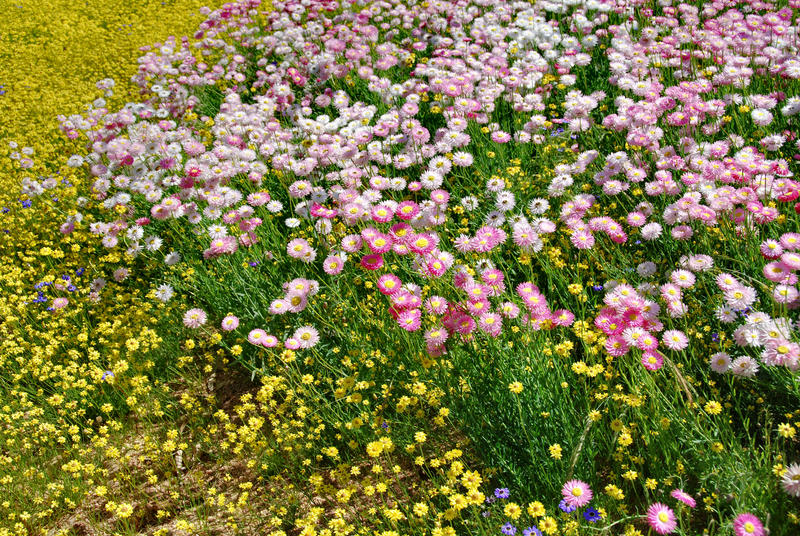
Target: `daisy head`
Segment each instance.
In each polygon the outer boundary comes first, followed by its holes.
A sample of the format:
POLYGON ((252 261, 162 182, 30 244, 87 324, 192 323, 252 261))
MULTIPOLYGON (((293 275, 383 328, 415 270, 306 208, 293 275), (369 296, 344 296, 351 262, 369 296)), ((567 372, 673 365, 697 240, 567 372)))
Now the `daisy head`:
POLYGON ((674 489, 670 494, 670 496, 692 508, 696 507, 696 503, 695 499, 686 493, 681 489, 674 489))
POLYGON ((654 531, 659 534, 667 534, 671 533, 676 529, 677 525, 676 517, 672 509, 661 503, 654 503, 647 509, 647 522, 654 531))
POLYGON ((584 506, 592 500, 593 496, 593 492, 587 483, 579 480, 571 480, 566 482, 562 488, 562 495, 566 504, 579 508, 584 506))
POLYGON ((742 513, 735 518, 733 523, 734 533, 737 536, 763 536, 765 532, 763 525, 759 519, 755 515, 748 513, 742 513))

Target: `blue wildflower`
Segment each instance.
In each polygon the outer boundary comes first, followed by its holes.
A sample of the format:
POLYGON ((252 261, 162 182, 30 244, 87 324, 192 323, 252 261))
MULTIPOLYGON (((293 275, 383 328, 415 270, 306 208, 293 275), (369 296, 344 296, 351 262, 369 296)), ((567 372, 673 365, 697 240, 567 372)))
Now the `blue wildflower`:
POLYGON ((583 516, 588 522, 595 523, 601 519, 600 513, 595 509, 589 506, 583 514, 583 516))
POLYGON ((495 497, 499 499, 506 499, 510 497, 510 492, 508 488, 497 488, 494 492, 495 497))
POLYGON ((502 533, 507 536, 512 536, 516 534, 517 530, 517 528, 509 522, 506 522, 501 528, 502 533))
POLYGON ((535 526, 531 526, 523 530, 523 536, 542 536, 542 534, 540 530, 535 526))
POLYGON ((561 510, 566 513, 570 513, 574 512, 577 508, 576 506, 568 504, 567 503, 563 498, 558 505, 561 510))

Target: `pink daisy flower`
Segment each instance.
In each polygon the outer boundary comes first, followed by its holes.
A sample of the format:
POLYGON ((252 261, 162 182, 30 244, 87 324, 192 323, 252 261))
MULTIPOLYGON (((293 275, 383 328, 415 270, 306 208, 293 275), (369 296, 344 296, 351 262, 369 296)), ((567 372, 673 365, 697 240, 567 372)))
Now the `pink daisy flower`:
POLYGON ((502 328, 502 317, 495 313, 486 313, 479 317, 478 325, 480 330, 494 337, 496 337, 500 335, 502 328))
POLYGON ((351 234, 346 236, 342 238, 341 245, 342 249, 346 252, 350 253, 354 253, 360 250, 363 242, 361 237, 355 234, 351 234))
POLYGON ((680 351, 685 349, 688 345, 688 338, 681 330, 668 330, 663 333, 662 337, 662 341, 667 348, 674 351, 680 351))
POLYGON ((784 233, 780 239, 780 243, 784 249, 793 251, 797 251, 800 247, 800 234, 796 233, 784 233))
POLYGON ((675 270, 670 275, 670 279, 672 283, 681 288, 688 288, 692 287, 696 283, 696 279, 695 275, 691 272, 687 270, 675 270))
POLYGON ((436 247, 437 243, 432 236, 426 233, 422 233, 417 235, 409 241, 408 245, 410 249, 416 253, 423 255, 431 252, 436 247))
POLYGON ((380 254, 386 253, 392 249, 393 240, 390 236, 380 233, 370 240, 366 241, 368 246, 373 253, 380 254))
POLYGON ((571 480, 566 482, 562 488, 562 496, 567 505, 579 508, 583 507, 591 501, 593 497, 593 492, 587 483, 579 480, 571 480))
POLYGON ((344 265, 344 261, 341 256, 335 255, 329 255, 323 262, 323 269, 327 275, 335 275, 339 274, 343 269, 344 265))
POLYGON ((559 309, 553 312, 552 317, 553 324, 557 326, 569 326, 573 323, 575 318, 574 314, 569 311, 565 309, 559 309))
POLYGON ((719 274, 716 278, 716 282, 719 288, 724 291, 729 291, 741 287, 741 285, 735 277, 730 274, 724 272, 719 274))
POLYGON ((762 242, 759 249, 762 255, 763 256, 768 259, 777 259, 784 253, 784 249, 778 241, 771 239, 769 239, 763 242, 762 242))
POLYGON ((670 496, 692 508, 696 508, 696 503, 695 499, 680 489, 674 489, 670 494, 670 496))
POLYGON ((385 274, 380 276, 377 282, 378 290, 385 295, 393 295, 401 289, 402 282, 399 277, 393 274, 385 274))
POLYGON ((236 316, 228 315, 222 320, 221 327, 224 331, 231 331, 237 328, 239 324, 239 320, 236 316))
POLYGON ((491 134, 491 139, 496 143, 506 143, 510 141, 511 137, 508 133, 501 131, 496 131, 491 134))
MULTIPOLYGON (((284 301, 287 305, 287 311, 294 313, 298 313, 304 310, 308 302, 307 298, 307 294, 294 291, 287 293, 284 301)), ((272 305, 276 305, 277 299, 272 305)))
POLYGON ((648 508, 647 515, 647 522, 655 532, 662 535, 672 533, 677 527, 677 523, 675 515, 672 509, 662 503, 654 503, 648 508))
POLYGON ((300 348, 308 349, 314 347, 319 342, 320 338, 318 331, 311 326, 303 326, 296 330, 293 335, 293 339, 297 340, 300 348))
POLYGON ((595 245, 595 240, 594 236, 590 233, 585 231, 580 231, 573 234, 570 238, 571 243, 579 250, 591 249, 595 245))
POLYGON ((717 352, 710 357, 710 368, 715 372, 722 374, 726 372, 730 369, 731 365, 731 360, 730 355, 725 352, 717 352))
POLYGON ((755 290, 751 287, 740 286, 740 287, 724 291, 723 296, 727 304, 735 310, 742 310, 752 306, 757 297, 755 290))
POLYGON ((426 331, 424 335, 426 342, 429 346, 436 347, 443 345, 449 337, 449 333, 445 328, 441 327, 435 327, 426 331))
POLYGON ((250 331, 248 335, 248 342, 254 345, 263 345, 265 339, 267 335, 265 331, 261 329, 255 329, 250 331))
POLYGON ((426 311, 430 314, 441 315, 445 314, 448 308, 448 304, 447 300, 440 296, 435 295, 428 298, 425 302, 425 307, 426 311))
MULTIPOLYGON (((277 299, 272 302, 268 310, 270 314, 275 315, 283 314, 289 311, 290 307, 289 300, 281 298, 282 299, 277 299)), ((298 300, 304 300, 304 297, 301 295, 297 295, 298 300)))
POLYGON ((184 315, 183 320, 184 325, 189 328, 196 329, 200 327, 206 323, 207 319, 206 313, 202 310, 197 308, 189 309, 184 315))
POLYGON ((734 533, 737 536, 764 536, 765 530, 762 523, 755 515, 748 513, 742 513, 735 518, 733 523, 734 533))
POLYGON ((469 313, 476 316, 479 316, 487 312, 491 307, 490 303, 487 298, 482 300, 472 301, 468 301, 466 304, 466 308, 469 313))
POLYGON ((780 262, 771 262, 764 265, 763 272, 764 276, 769 280, 775 282, 783 282, 791 274, 791 270, 787 266, 780 262))
POLYGON ((378 254, 369 254, 371 255, 366 255, 361 258, 360 265, 364 268, 368 270, 377 270, 383 266, 383 257, 378 254))
POLYGON ((302 258, 310 248, 309 243, 304 239, 298 238, 290 241, 287 245, 287 254, 293 258, 302 258))
POLYGON ((379 223, 386 223, 392 220, 394 213, 389 206, 381 204, 373 207, 371 214, 373 220, 379 223))
POLYGON ((400 312, 397 317, 397 322, 400 327, 410 332, 417 331, 421 325, 421 312, 417 309, 411 309, 400 312))
POLYGON ((395 213, 396 217, 402 220, 411 220, 419 213, 420 209, 418 204, 413 201, 404 201, 399 203, 395 213))
POLYGON ((505 302, 501 304, 500 311, 503 316, 507 318, 512 319, 517 318, 520 312, 520 308, 512 302, 505 302))
POLYGON ((619 357, 624 355, 628 352, 630 347, 624 340, 621 336, 617 335, 610 335, 606 340, 604 345, 606 350, 608 354, 614 357, 619 357))
POLYGON ((467 284, 464 289, 468 295, 468 299, 472 301, 479 301, 486 298, 489 294, 489 288, 485 285, 476 282, 472 282, 467 284))
POLYGON ((788 304, 794 302, 798 297, 798 290, 793 285, 778 284, 773 291, 773 299, 780 304, 788 304))
POLYGON ((641 359, 641 363, 647 370, 651 371, 655 371, 660 369, 663 365, 663 358, 660 353, 648 352, 644 352, 641 359))
POLYGON ((658 339, 647 331, 636 341, 636 347, 645 352, 654 352, 658 347, 658 339))

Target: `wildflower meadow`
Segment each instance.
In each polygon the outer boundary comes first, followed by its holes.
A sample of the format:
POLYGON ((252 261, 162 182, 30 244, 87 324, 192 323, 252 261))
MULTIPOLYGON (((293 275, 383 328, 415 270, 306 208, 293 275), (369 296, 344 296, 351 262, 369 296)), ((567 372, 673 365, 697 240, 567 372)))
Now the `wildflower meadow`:
POLYGON ((8 6, 26 16, 0 18, 4 79, 0 79, 2 204, 0 295, 0 535, 534 536, 583 535, 771 536, 800 534, 800 180, 800 1, 552 0, 249 0, 206 6, 194 0, 74 3, 51 1, 8 6))

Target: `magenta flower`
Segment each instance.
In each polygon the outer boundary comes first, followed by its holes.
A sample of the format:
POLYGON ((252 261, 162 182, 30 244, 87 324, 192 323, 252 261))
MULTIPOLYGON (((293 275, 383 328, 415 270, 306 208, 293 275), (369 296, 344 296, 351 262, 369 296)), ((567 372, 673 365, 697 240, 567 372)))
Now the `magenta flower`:
POLYGON ((696 503, 695 499, 680 489, 674 489, 670 494, 670 496, 692 508, 696 508, 696 503))
POLYGON ((765 536, 765 530, 762 523, 755 515, 748 513, 742 513, 737 516, 733 522, 734 534, 737 536, 765 536))
POLYGON ((648 508, 647 515, 647 522, 654 531, 659 534, 668 534, 673 532, 677 527, 676 517, 672 509, 662 503, 654 503, 648 508))
POLYGON ((593 492, 587 483, 579 480, 571 480, 566 482, 562 488, 562 496, 567 505, 579 508, 583 507, 591 501, 593 497, 593 492))

